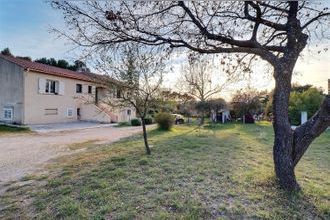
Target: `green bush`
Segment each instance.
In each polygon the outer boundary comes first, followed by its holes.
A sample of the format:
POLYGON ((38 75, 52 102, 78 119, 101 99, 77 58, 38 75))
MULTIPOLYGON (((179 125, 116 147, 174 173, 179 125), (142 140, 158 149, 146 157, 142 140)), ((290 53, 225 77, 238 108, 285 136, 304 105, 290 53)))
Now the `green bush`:
POLYGON ((118 125, 118 127, 124 127, 132 125, 128 122, 119 122, 118 125))
POLYGON ((144 120, 146 125, 149 125, 153 123, 153 119, 150 117, 146 117, 144 120))
POLYGON ((134 126, 141 126, 141 121, 138 119, 136 118, 131 120, 131 125, 134 126))
POLYGON ((317 111, 319 108, 321 104, 324 97, 319 89, 315 88, 312 87, 301 93, 295 91, 290 93, 289 106, 289 117, 291 121, 291 124, 296 125, 300 125, 301 123, 301 113, 302 111, 306 111, 308 115, 308 118, 312 117, 317 111))
POLYGON ((166 130, 170 130, 172 127, 174 123, 174 119, 172 115, 168 113, 160 113, 156 115, 155 120, 157 122, 159 129, 166 130))

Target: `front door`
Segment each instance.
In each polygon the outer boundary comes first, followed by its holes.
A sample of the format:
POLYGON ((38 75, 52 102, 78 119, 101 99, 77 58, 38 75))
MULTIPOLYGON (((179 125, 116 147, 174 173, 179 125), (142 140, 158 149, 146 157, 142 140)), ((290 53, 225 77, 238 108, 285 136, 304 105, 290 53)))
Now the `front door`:
POLYGON ((77 120, 80 120, 81 118, 80 108, 77 108, 77 120))

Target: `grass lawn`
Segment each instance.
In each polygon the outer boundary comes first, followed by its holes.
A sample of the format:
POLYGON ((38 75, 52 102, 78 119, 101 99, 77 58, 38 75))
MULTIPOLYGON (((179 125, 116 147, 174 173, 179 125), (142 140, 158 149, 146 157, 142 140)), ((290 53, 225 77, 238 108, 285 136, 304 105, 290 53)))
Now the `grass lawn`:
POLYGON ((24 132, 31 131, 27 128, 23 127, 15 127, 3 125, 0 125, 0 135, 11 133, 24 132))
POLYGON ((88 150, 74 155, 63 157, 50 167, 50 173, 46 175, 28 177, 23 179, 29 183, 22 186, 12 186, 2 198, 3 214, 2 218, 11 218, 19 216, 24 219, 34 217, 41 219, 63 218, 68 219, 180 219, 237 218, 247 217, 251 218, 304 219, 330 219, 330 131, 325 133, 315 141, 301 161, 296 170, 298 180, 302 187, 302 192, 289 194, 277 188, 273 175, 272 152, 273 132, 269 123, 262 123, 255 125, 243 125, 237 124, 206 126, 202 129, 184 125, 175 127, 170 133, 154 130, 149 133, 152 150, 152 156, 146 156, 141 136, 129 138, 108 146, 97 146, 87 143, 88 150))

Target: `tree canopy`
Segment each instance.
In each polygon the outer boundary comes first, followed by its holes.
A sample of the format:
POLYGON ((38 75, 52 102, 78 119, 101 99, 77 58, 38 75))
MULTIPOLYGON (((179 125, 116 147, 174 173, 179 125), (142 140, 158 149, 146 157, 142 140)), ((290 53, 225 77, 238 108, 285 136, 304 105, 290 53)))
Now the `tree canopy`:
POLYGON ((48 58, 45 57, 37 59, 36 58, 35 62, 62 68, 67 69, 74 71, 89 72, 90 72, 90 70, 87 66, 85 62, 78 60, 75 61, 74 64, 70 64, 67 60, 61 59, 57 60, 54 58, 48 58))
POLYGON ((306 111, 309 119, 311 117, 317 112, 324 98, 321 91, 319 89, 312 87, 311 87, 306 90, 301 92, 297 91, 295 91, 291 92, 290 96, 289 105, 289 113, 290 119, 292 124, 297 125, 301 124, 300 119, 300 115, 302 111, 306 111))
POLYGON ((249 88, 245 90, 238 90, 233 96, 231 101, 231 105, 232 109, 235 113, 235 115, 241 117, 245 115, 246 114, 252 114, 259 113, 261 110, 260 94, 257 90, 249 88))
POLYGON ((9 48, 7 47, 8 48, 4 48, 1 52, 1 54, 9 56, 12 56, 12 54, 9 48))

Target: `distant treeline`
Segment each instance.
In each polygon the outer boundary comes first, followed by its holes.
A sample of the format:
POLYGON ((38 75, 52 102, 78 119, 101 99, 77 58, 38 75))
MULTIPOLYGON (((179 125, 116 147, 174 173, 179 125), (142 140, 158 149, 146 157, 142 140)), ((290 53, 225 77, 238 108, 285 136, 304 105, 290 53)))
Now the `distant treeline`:
MULTIPOLYGON (((73 65, 72 63, 71 65, 67 60, 61 59, 57 60, 54 58, 50 58, 42 57, 44 58, 40 58, 33 61, 36 62, 53 66, 71 70, 74 71, 90 72, 90 70, 87 66, 85 62, 78 60, 74 61, 73 65)), ((12 53, 11 52, 9 48, 6 48, 1 51, 1 54, 9 56, 14 56, 12 53)), ((27 60, 32 61, 31 57, 27 56, 15 56, 16 57, 18 58, 27 60)))

